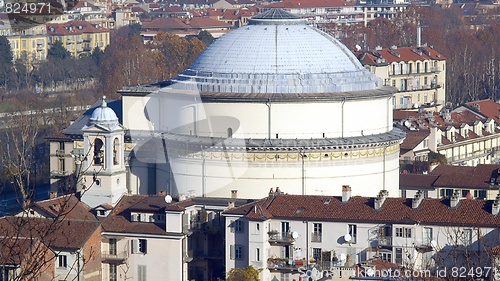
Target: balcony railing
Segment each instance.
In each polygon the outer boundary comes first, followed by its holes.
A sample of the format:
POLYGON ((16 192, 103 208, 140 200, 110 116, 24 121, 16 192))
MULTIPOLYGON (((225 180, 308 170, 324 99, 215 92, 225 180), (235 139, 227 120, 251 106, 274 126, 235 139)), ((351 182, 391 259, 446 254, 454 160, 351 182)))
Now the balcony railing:
POLYGON ((271 243, 274 243, 291 244, 295 242, 295 240, 290 232, 278 232, 270 231, 269 233, 268 231, 269 239, 268 241, 271 243))
POLYGON ((128 256, 126 251, 120 252, 111 252, 103 251, 101 254, 101 258, 103 262, 117 262, 121 263, 125 261, 126 260, 128 256))
POLYGON ((380 246, 392 246, 392 237, 387 237, 388 236, 384 237, 380 237, 377 239, 379 247, 380 246))
POLYGON ((65 171, 53 170, 54 171, 50 171, 51 178, 52 177, 65 177, 70 175, 69 171, 65 171))
POLYGON ((322 242, 322 233, 320 232, 312 232, 311 235, 311 242, 322 242))

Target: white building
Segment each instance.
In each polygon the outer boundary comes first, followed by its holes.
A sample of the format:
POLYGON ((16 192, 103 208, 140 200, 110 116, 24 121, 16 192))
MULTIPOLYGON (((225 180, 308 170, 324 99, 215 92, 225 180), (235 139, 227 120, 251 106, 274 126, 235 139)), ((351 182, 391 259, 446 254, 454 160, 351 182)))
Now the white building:
POLYGON ((390 198, 383 192, 375 198, 354 196, 350 198, 350 187, 343 187, 342 197, 289 195, 273 192, 267 197, 252 203, 225 211, 226 225, 226 270, 252 265, 258 269, 263 269, 260 275, 261 280, 297 280, 313 268, 323 272, 333 270, 338 278, 342 271, 350 273, 353 265, 362 264, 374 257, 394 263, 411 270, 430 270, 435 277, 436 269, 478 265, 490 266, 490 249, 499 243, 498 222, 498 201, 464 200, 454 197, 449 200, 425 199, 420 191, 413 199, 399 198, 390 198))

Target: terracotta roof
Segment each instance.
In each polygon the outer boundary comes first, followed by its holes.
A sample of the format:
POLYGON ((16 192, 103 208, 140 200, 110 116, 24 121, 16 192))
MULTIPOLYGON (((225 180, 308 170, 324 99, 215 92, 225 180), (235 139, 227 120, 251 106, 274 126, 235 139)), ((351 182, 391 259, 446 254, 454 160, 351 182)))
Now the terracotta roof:
POLYGON ((108 32, 108 29, 97 28, 89 22, 83 21, 71 21, 59 24, 55 23, 46 23, 47 35, 76 35, 88 33, 97 33, 108 32))
POLYGON ((9 237, 15 237, 38 238, 42 240, 44 244, 51 248, 72 250, 81 248, 95 231, 100 230, 100 222, 96 220, 86 220, 56 219, 16 217, 4 217, 0 219, 0 236, 9 237))
POLYGON ((477 111, 489 118, 495 119, 494 120, 497 125, 500 125, 500 104, 497 103, 492 100, 486 99, 488 100, 484 100, 466 103, 465 105, 471 109, 472 110, 477 111))
POLYGON ((60 132, 56 132, 44 138, 47 140, 58 140, 67 141, 71 141, 72 139, 68 136, 59 131, 60 132))
POLYGON ((394 62, 411 61, 421 61, 430 59, 435 60, 446 60, 446 58, 435 50, 430 47, 422 47, 418 48, 406 47, 399 47, 395 49, 385 48, 377 51, 386 61, 390 63, 394 62))
POLYGON ((68 195, 45 200, 36 202, 31 208, 37 211, 43 215, 48 218, 78 219, 79 220, 96 220, 95 216, 91 212, 89 206, 85 204, 80 201, 73 195, 68 195))
POLYGON ((420 115, 421 114, 416 111, 402 110, 393 110, 393 120, 402 120, 410 118, 410 116, 413 116, 415 119, 419 117, 420 115))
POLYGON ((209 27, 230 27, 230 25, 226 23, 207 17, 194 17, 189 20, 184 20, 177 18, 157 18, 150 21, 144 21, 142 24, 143 29, 168 30, 197 29, 209 27))
POLYGON ((417 189, 428 190, 434 190, 435 188, 434 184, 437 179, 440 176, 436 175, 414 174, 400 174, 399 177, 399 181, 400 189, 414 189, 419 190, 417 189))
POLYGON ((429 136, 430 132, 431 131, 427 130, 415 131, 407 130, 407 135, 402 144, 401 145, 401 149, 404 150, 412 150, 426 138, 429 136))
POLYGON ((7 239, 0 238, 0 264, 7 266, 19 266, 23 261, 24 256, 28 255, 34 251, 38 253, 41 253, 47 249, 44 245, 40 245, 41 241, 37 238, 15 237, 17 238, 7 239))
POLYGON ((440 165, 433 170, 430 174, 439 176, 433 186, 440 187, 459 188, 482 189, 490 189, 490 182, 493 177, 494 181, 494 184, 497 185, 495 189, 498 189, 498 184, 500 185, 499 172, 500 165, 488 164, 478 164, 476 167, 464 166, 440 165))
POLYGON ((500 253, 500 245, 498 246, 496 246, 492 248, 491 253, 495 255, 499 255, 500 253))
POLYGON ((306 0, 308 1, 300 0, 284 0, 286 1, 273 3, 266 6, 266 8, 302 8, 325 7, 330 7, 349 6, 353 6, 356 4, 350 1, 338 0, 306 0))
POLYGON ((469 199, 460 201, 457 207, 449 208, 449 199, 424 199, 418 208, 412 209, 411 199, 401 198, 387 198, 379 211, 374 209, 374 198, 354 196, 347 202, 341 202, 341 197, 304 195, 277 195, 237 208, 226 211, 223 214, 239 214, 251 219, 263 220, 267 218, 298 220, 312 220, 381 223, 416 223, 432 225, 482 226, 497 227, 500 223, 500 216, 491 215, 492 201, 478 200, 469 199), (259 211, 253 206, 260 206, 268 212, 263 218, 259 213, 258 219, 255 215, 259 211))

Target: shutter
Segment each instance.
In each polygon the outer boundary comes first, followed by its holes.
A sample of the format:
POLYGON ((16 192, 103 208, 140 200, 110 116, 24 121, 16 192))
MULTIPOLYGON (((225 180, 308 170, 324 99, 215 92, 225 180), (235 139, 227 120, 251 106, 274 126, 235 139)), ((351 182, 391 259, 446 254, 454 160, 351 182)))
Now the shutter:
POLYGON ((143 249, 142 253, 146 254, 147 252, 147 241, 148 240, 144 239, 142 241, 142 249, 143 249))
POLYGON ((132 239, 131 242, 131 253, 133 254, 138 253, 138 240, 136 239, 132 239))
POLYGON ((230 245, 230 259, 233 260, 235 259, 235 247, 234 245, 230 245))

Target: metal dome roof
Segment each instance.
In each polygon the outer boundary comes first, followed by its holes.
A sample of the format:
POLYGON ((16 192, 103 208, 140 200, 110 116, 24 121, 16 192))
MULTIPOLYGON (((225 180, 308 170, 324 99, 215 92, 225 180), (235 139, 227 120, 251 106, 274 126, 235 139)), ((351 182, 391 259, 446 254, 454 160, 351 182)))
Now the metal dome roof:
POLYGON ((103 95, 101 106, 96 108, 92 113, 92 115, 89 120, 89 124, 103 126, 101 127, 111 128, 111 129, 119 124, 119 121, 117 116, 113 109, 107 107, 106 97, 104 96, 103 95))
POLYGON ((248 25, 237 29, 220 38, 207 48, 190 67, 172 81, 178 83, 177 87, 205 92, 249 93, 317 93, 359 91, 376 89, 381 86, 381 81, 361 65, 354 55, 341 43, 331 36, 317 29, 307 25, 306 21, 279 9, 272 9, 251 19, 248 25))

